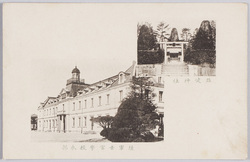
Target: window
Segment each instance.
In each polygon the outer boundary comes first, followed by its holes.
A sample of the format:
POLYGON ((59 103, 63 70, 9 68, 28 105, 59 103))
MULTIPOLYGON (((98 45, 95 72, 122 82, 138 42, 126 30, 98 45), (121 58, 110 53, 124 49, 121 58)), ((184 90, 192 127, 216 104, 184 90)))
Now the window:
POLYGON ((163 91, 159 91, 159 102, 162 102, 162 99, 163 91))
POLYGON ((81 127, 81 117, 79 117, 79 120, 78 127, 81 127))
POLYGON ((161 77, 158 77, 158 83, 161 83, 161 77))
POLYGON ((75 102, 73 102, 73 112, 75 109, 75 102))
POLYGON ((64 110, 64 103, 63 105, 63 112, 64 110))
POLYGON ((119 83, 123 83, 124 81, 124 74, 120 74, 119 77, 119 83))
POLYGON ((101 106, 101 96, 99 96, 99 106, 101 106))
POLYGON ((91 130, 95 129, 94 128, 94 119, 93 121, 94 117, 92 115, 91 117, 91 130))
POLYGON ((79 101, 79 111, 81 108, 81 101, 79 101))
POLYGON ((58 110, 56 106, 56 115, 58 110))
POLYGON ((107 104, 109 104, 109 96, 111 95, 107 94, 107 104))
POLYGON ((118 92, 120 92, 120 101, 122 101, 123 97, 123 91, 122 90, 118 92))
POLYGON ((55 108, 53 108, 53 115, 55 115, 55 108))
POLYGON ((65 99, 66 97, 66 93, 62 94, 62 99, 65 99))
POLYGON ((74 129, 75 125, 75 118, 72 118, 72 126, 74 129))
POLYGON ((91 99, 91 107, 93 107, 94 103, 94 101, 92 97, 91 99))
POLYGON ((50 110, 49 115, 51 115, 51 107, 50 110))
POLYGON ((47 110, 47 117, 48 115, 48 108, 47 110))
POLYGON ((87 125, 87 117, 84 117, 84 127, 88 126, 87 125))
POLYGON ((85 100, 85 108, 87 108, 87 100, 85 100))

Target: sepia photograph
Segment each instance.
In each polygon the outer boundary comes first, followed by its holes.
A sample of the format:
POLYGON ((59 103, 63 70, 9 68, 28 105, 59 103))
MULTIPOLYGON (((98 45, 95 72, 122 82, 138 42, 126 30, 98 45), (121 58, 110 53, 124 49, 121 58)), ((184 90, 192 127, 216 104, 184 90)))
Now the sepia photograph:
POLYGON ((167 76, 215 76, 216 60, 216 22, 213 20, 202 20, 199 25, 197 21, 192 21, 191 18, 188 22, 186 28, 186 23, 178 22, 180 23, 170 24, 166 21, 161 22, 152 24, 150 22, 138 23, 137 27, 138 37, 138 63, 143 70, 140 70, 139 73, 142 76, 149 76, 159 74, 167 76), (151 74, 144 74, 146 70, 151 74), (176 24, 179 30, 174 26, 172 26, 176 24))

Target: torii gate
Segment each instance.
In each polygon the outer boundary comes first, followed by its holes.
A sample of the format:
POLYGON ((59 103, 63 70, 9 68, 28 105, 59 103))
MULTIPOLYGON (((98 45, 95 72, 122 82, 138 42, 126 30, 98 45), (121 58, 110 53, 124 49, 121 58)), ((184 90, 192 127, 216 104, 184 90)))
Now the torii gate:
POLYGON ((184 48, 184 44, 186 44, 189 42, 180 41, 176 41, 174 42, 158 42, 158 44, 162 44, 164 49, 164 64, 167 64, 174 60, 178 60, 176 61, 182 63, 184 62, 184 54, 183 50, 184 48))

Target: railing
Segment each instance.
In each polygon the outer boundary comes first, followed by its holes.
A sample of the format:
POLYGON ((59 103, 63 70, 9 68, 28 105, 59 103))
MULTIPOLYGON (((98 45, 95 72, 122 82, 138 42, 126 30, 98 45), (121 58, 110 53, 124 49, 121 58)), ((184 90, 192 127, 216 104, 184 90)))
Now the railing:
POLYGON ((78 80, 80 79, 74 78, 69 79, 67 80, 67 84, 72 83, 72 82, 75 83, 84 83, 84 79, 78 80))

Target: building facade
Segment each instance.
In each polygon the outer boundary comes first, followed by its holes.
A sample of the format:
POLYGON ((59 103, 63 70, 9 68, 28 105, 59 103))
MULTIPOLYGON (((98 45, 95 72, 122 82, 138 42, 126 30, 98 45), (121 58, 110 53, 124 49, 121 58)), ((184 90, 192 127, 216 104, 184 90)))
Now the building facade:
MULTIPOLYGON (((118 73, 118 74, 95 83, 91 84, 87 84, 82 80, 80 78, 80 71, 75 67, 72 72, 72 78, 68 79, 67 82, 66 87, 62 89, 57 97, 48 97, 38 108, 38 120, 37 125, 38 127, 38 131, 51 132, 79 132, 83 133, 88 132, 97 132, 102 130, 98 123, 94 123, 92 119, 101 116, 115 116, 120 105, 123 99, 127 96, 130 91, 130 87, 133 75, 135 77, 138 70, 138 65, 133 61, 133 65, 126 70, 118 73)), ((154 83, 153 91, 156 95, 154 102, 157 106, 157 112, 163 116, 163 105, 164 107, 163 99, 163 80, 159 76, 154 76, 151 78, 154 83)))

